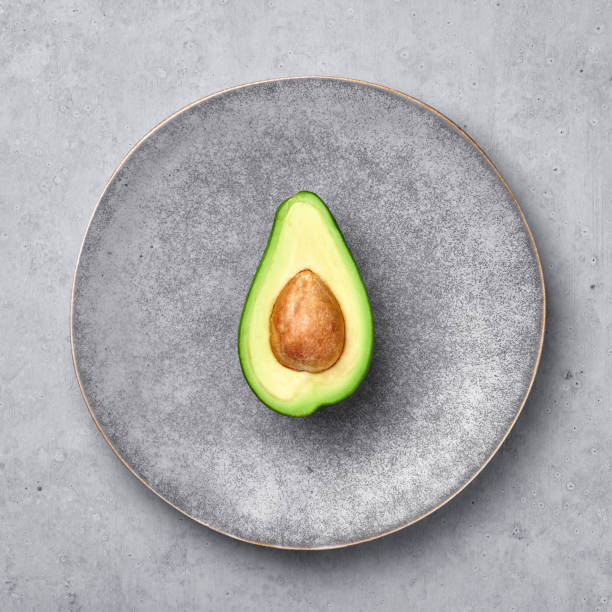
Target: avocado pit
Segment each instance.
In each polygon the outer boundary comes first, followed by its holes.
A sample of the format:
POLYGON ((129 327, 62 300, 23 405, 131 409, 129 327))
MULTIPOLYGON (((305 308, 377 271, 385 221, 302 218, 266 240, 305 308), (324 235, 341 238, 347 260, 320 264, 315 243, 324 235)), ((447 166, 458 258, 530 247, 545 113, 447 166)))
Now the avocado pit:
POLYGON ((304 269, 291 278, 283 288, 275 301, 270 319, 270 344, 277 361, 284 366, 295 370, 316 373, 325 371, 336 363, 344 350, 345 338, 345 323, 341 308, 331 290, 319 276, 309 269, 304 269))

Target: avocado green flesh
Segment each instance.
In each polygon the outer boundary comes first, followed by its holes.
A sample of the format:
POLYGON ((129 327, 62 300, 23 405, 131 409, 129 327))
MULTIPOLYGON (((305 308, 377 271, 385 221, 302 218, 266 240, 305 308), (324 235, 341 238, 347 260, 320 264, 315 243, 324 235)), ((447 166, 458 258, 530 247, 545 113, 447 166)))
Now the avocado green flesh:
POLYGON ((267 246, 252 283, 246 299, 240 323, 238 342, 240 362, 246 380, 259 399, 271 409, 289 416, 305 416, 314 412, 320 407, 338 402, 354 392, 366 374, 371 360, 373 345, 373 321, 368 295, 354 260, 331 213, 321 199, 311 192, 300 192, 280 205, 277 211, 267 246), (276 298, 290 279, 303 269, 309 269, 319 275, 332 291, 342 310, 345 322, 345 346, 342 354, 336 363, 326 371, 314 373, 292 370, 280 364, 273 355, 269 339, 269 320, 276 298))

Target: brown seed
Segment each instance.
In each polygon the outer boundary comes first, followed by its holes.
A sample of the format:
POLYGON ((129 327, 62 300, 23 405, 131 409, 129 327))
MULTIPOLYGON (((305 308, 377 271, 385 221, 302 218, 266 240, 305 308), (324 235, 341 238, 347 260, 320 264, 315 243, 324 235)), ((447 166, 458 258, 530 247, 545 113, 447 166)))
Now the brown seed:
POLYGON ((345 323, 341 308, 331 290, 317 274, 308 269, 304 269, 291 278, 280 292, 273 307, 270 319, 270 344, 275 357, 282 365, 295 370, 317 373, 328 369, 335 364, 343 352, 345 340, 345 323))

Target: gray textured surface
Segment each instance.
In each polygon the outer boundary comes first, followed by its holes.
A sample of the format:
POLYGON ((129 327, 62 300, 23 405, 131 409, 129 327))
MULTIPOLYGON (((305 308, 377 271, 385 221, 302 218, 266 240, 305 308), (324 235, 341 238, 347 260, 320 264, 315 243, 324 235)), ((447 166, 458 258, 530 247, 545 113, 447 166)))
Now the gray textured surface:
POLYGON ((476 4, 339 2, 328 6, 305 3, 262 3, 240 8, 235 4, 186 5, 168 10, 136 4, 85 8, 68 3, 1 5, 0 76, 5 91, 0 143, 4 170, 0 190, 1 367, 0 372, 0 478, 1 604, 6 610, 147 609, 369 609, 452 609, 606 610, 612 593, 610 416, 610 244, 612 220, 609 204, 612 131, 611 6, 607 3, 482 3, 476 4), (353 548, 322 553, 294 553, 257 548, 225 538, 186 520, 139 484, 116 459, 93 426, 76 385, 69 356, 68 301, 75 256, 94 203, 117 162, 148 128, 188 101, 233 84, 272 76, 318 72, 351 76, 384 83, 425 100, 465 126, 507 177, 533 228, 544 263, 549 299, 548 330, 540 373, 523 414, 497 457, 468 489, 435 515, 391 537, 353 548))
POLYGON ((277 546, 326 547, 361 541, 394 530, 433 510, 471 478, 494 451, 514 421, 530 385, 541 344, 543 295, 537 258, 518 207, 490 164, 453 126, 424 107, 381 88, 333 79, 295 79, 264 83, 227 92, 187 109, 155 131, 126 160, 101 199, 85 240, 75 282, 73 330, 76 363, 88 404, 118 453, 154 490, 199 521, 240 538, 277 546), (303 188, 318 193, 330 207, 356 259, 369 294, 375 323, 375 348, 368 378, 352 397, 305 419, 284 418, 262 406, 244 380, 237 355, 237 329, 245 297, 268 238, 275 210, 281 202, 303 188))

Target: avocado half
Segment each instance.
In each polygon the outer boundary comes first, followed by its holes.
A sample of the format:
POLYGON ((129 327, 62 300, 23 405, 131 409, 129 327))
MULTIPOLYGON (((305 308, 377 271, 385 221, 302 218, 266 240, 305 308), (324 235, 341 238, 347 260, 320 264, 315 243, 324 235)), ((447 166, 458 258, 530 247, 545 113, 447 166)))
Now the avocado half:
POLYGON ((238 337, 239 358, 244 375, 251 388, 262 402, 277 412, 294 417, 309 415, 322 406, 340 402, 356 390, 368 370, 373 350, 373 319, 368 295, 356 264, 332 215, 322 200, 314 193, 301 191, 281 204, 276 213, 268 243, 249 290, 242 313, 238 337), (312 271, 332 293, 341 309, 344 322, 344 343, 342 352, 336 362, 324 371, 313 372, 296 370, 281 364, 272 349, 270 335, 272 313, 278 297, 291 280, 302 271, 312 271))

